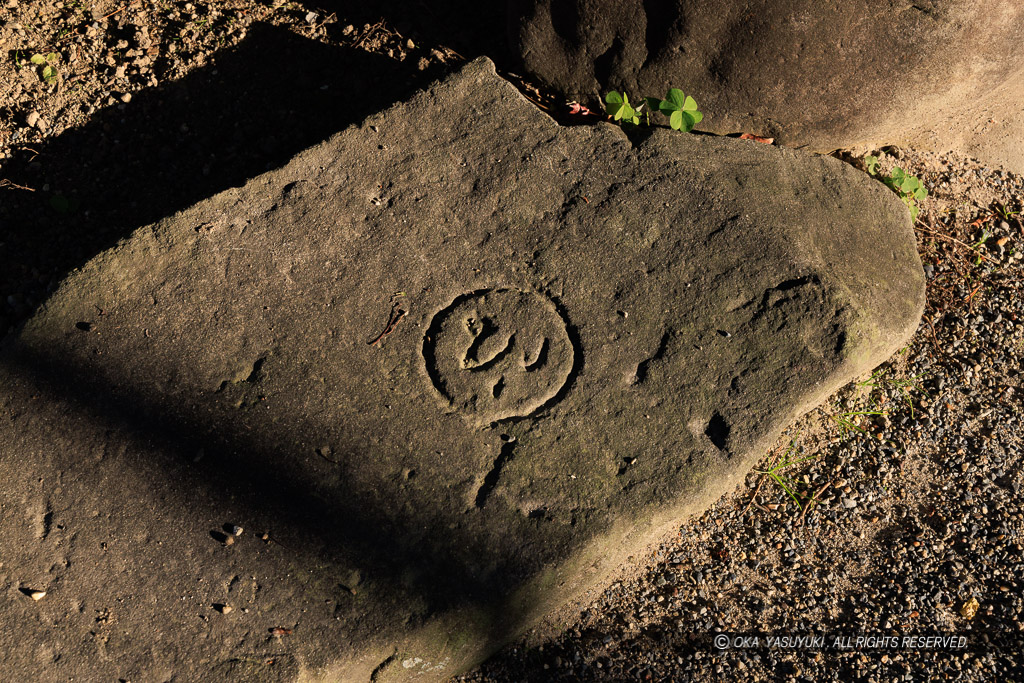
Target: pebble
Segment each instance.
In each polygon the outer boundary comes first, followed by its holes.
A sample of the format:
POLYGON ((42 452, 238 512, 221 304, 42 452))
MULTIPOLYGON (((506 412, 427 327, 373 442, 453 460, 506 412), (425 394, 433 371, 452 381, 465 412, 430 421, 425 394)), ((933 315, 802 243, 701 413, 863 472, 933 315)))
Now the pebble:
POLYGON ((959 610, 960 615, 966 619, 970 620, 974 618, 976 615, 980 606, 979 602, 976 598, 972 597, 963 603, 959 610))

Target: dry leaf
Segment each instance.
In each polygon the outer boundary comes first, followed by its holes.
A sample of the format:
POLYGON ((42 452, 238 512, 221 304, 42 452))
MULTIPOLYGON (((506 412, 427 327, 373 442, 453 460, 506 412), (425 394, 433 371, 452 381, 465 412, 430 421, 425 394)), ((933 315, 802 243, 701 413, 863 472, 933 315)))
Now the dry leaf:
POLYGON ((568 102, 569 110, 568 114, 575 115, 594 115, 593 112, 586 107, 576 102, 568 102))
POLYGON ((750 140, 766 144, 771 144, 774 142, 774 138, 757 136, 749 133, 743 133, 739 139, 750 140))

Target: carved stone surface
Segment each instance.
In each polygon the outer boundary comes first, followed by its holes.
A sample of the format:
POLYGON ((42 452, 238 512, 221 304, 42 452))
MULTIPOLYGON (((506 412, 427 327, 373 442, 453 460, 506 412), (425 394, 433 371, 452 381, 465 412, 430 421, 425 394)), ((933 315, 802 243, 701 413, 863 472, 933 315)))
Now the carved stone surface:
POLYGON ((553 301, 535 292, 505 289, 488 289, 461 295, 435 316, 425 336, 423 353, 427 371, 439 393, 454 406, 471 416, 482 426, 513 417, 526 417, 555 400, 571 378, 576 352, 568 331, 568 324, 553 301))
POLYGON ((560 129, 482 61, 263 175, 143 229, 73 274, 0 354, 0 577, 7 587, 0 636, 33 647, 5 647, 0 678, 104 680, 438 680, 472 665, 546 615, 555 615, 681 521, 736 485, 790 421, 899 348, 918 326, 925 283, 906 209, 886 187, 835 160, 736 140, 659 131, 633 142, 612 125, 560 129), (37 603, 18 590, 47 590, 37 603))

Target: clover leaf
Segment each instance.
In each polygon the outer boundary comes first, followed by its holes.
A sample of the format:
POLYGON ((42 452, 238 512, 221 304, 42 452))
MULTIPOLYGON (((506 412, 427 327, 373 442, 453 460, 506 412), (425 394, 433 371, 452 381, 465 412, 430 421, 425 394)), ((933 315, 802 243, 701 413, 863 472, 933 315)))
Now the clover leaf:
POLYGON ((671 127, 676 130, 682 130, 689 133, 703 118, 703 114, 697 108, 697 104, 691 96, 686 96, 679 88, 673 88, 668 91, 666 98, 659 103, 659 111, 669 117, 671 127))
POLYGON ((619 93, 616 91, 610 91, 606 97, 606 110, 607 114, 613 117, 615 121, 623 121, 630 122, 635 124, 639 124, 639 117, 636 110, 630 104, 626 93, 619 93))
POLYGON ((606 112, 615 121, 620 123, 627 122, 638 126, 642 115, 646 124, 651 125, 651 113, 660 113, 668 117, 670 126, 674 129, 689 132, 703 119, 703 115, 697 108, 697 104, 693 98, 684 94, 682 90, 674 88, 669 90, 665 100, 652 97, 644 97, 637 106, 631 105, 625 92, 611 91, 605 96, 606 112))

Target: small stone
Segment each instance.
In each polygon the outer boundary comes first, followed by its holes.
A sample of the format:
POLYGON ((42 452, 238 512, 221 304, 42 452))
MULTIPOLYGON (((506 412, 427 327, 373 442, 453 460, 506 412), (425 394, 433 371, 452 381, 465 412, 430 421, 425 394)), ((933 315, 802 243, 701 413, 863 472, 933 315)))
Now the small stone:
POLYGON ((115 78, 124 78, 126 74, 126 67, 122 65, 117 67, 115 71, 115 78))
POLYGON ((235 542, 235 537, 233 536, 226 536, 223 542, 224 546, 230 546, 234 544, 235 542))
POLYGON ((236 525, 232 527, 232 532, 235 537, 241 536, 244 530, 243 527, 236 525))
POLYGON ((28 114, 26 118, 26 122, 29 127, 34 127, 40 119, 40 115, 38 111, 34 110, 28 114))
POLYGON ((34 601, 38 601, 42 599, 42 598, 46 596, 47 592, 45 591, 35 590, 37 591, 32 591, 28 593, 29 597, 34 601))
POLYGON ((122 98, 120 98, 123 103, 127 103, 131 101, 132 97, 133 96, 129 93, 125 93, 125 94, 120 97, 122 98))
POLYGON ((346 36, 351 35, 354 31, 355 29, 353 25, 346 25, 342 30, 342 34, 346 36))
POLYGON ((852 509, 857 507, 857 501, 849 498, 842 498, 842 502, 843 506, 847 509, 852 509))
POLYGON ((974 618, 980 606, 979 602, 976 598, 972 597, 963 603, 959 610, 960 615, 969 620, 974 618))
POLYGON ((411 49, 415 49, 416 45, 412 39, 408 39, 406 43, 406 47, 411 50, 411 49))
POLYGON ((306 23, 310 24, 314 24, 318 17, 317 13, 313 12, 308 12, 305 17, 306 23))
POLYGON ((224 604, 214 604, 213 608, 220 613, 225 615, 230 613, 234 610, 230 605, 224 604))

